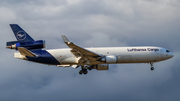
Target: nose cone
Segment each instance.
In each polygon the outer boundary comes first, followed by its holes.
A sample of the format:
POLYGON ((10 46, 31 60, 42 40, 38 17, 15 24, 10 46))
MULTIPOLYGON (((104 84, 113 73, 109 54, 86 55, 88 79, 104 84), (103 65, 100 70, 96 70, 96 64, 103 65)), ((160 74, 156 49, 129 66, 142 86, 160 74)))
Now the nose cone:
POLYGON ((171 58, 175 55, 171 52, 167 55, 169 59, 170 58, 171 58))

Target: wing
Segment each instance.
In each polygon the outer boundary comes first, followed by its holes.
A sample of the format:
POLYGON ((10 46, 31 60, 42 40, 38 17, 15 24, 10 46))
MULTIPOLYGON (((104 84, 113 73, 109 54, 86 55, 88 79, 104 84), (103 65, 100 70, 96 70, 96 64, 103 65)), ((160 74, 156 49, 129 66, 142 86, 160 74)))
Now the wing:
POLYGON ((79 63, 83 63, 87 62, 87 64, 90 64, 88 62, 97 61, 102 57, 104 57, 102 55, 91 51, 83 48, 76 45, 72 42, 69 41, 65 35, 62 35, 62 37, 64 41, 64 44, 65 42, 67 46, 72 49, 71 52, 72 54, 73 52, 74 56, 78 58, 79 56, 80 58, 79 63))

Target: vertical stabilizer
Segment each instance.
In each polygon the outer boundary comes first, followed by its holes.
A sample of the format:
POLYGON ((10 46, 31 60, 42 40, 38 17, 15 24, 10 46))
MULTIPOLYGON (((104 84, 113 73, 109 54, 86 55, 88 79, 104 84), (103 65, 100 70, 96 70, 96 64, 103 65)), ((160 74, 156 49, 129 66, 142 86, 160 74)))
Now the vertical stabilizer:
POLYGON ((10 26, 12 30, 14 33, 14 34, 18 41, 34 41, 33 37, 32 39, 31 36, 28 35, 19 25, 15 24, 10 24, 10 26))

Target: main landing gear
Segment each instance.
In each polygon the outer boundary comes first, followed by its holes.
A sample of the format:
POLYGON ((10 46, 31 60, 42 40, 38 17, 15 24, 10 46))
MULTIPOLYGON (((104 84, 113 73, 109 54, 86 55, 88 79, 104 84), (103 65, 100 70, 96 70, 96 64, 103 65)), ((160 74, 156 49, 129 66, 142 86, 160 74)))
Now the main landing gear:
POLYGON ((152 72, 154 69, 153 64, 154 63, 150 62, 152 72))
POLYGON ((89 72, 87 71, 88 69, 91 70, 93 69, 92 66, 81 66, 81 70, 79 72, 80 76, 81 74, 85 74, 85 75, 89 72))
POLYGON ((80 75, 84 73, 85 74, 86 74, 88 73, 87 69, 82 69, 84 70, 80 70, 79 73, 80 75))
POLYGON ((86 66, 81 66, 82 71, 81 69, 79 72, 80 76, 81 74, 85 74, 85 76, 88 72, 86 66))

